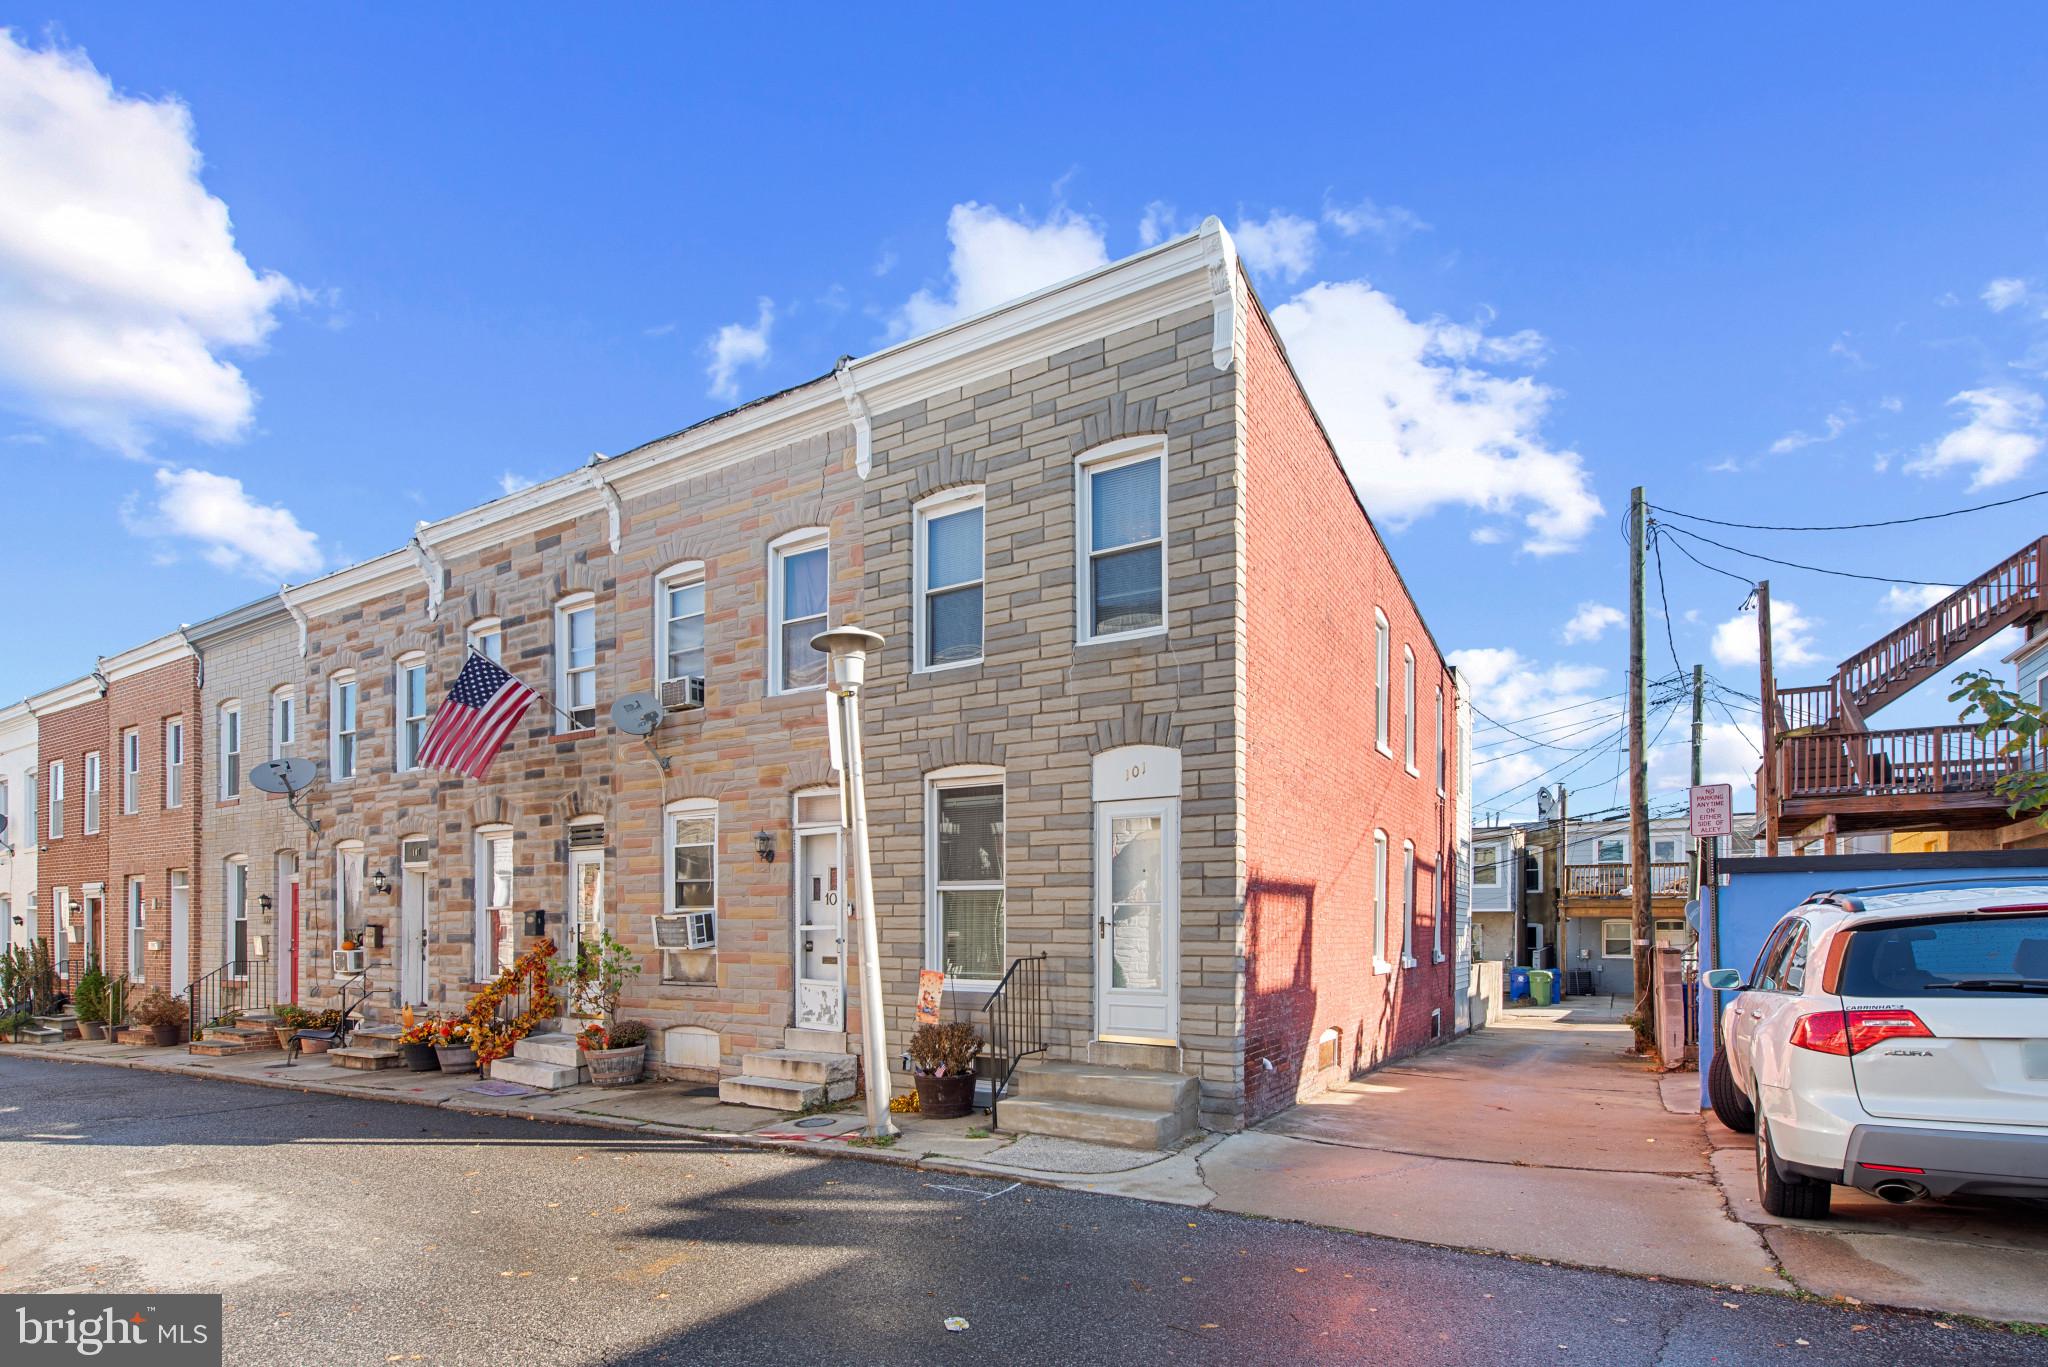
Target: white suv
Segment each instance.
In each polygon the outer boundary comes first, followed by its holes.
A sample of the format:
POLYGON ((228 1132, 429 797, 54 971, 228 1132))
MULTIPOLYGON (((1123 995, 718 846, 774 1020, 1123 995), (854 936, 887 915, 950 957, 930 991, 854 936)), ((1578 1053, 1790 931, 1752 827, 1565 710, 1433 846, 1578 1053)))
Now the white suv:
POLYGON ((1705 974, 1706 987, 1735 994, 1724 1006, 1707 1084, 1715 1114, 1733 1130, 1755 1133, 1760 1200, 1771 1215, 1824 1218, 1834 1184, 1851 1185, 1895 1202, 1960 1194, 2048 1199, 2048 883, 1921 883, 1820 894, 1788 913, 1770 933, 1747 983, 1731 968, 1705 974))

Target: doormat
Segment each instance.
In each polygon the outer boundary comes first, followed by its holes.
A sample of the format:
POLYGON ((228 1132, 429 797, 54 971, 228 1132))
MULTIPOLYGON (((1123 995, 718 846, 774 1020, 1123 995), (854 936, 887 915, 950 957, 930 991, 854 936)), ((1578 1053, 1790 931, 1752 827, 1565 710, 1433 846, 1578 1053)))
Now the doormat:
POLYGON ((487 1080, 465 1089, 470 1092, 485 1095, 503 1097, 531 1096, 539 1094, 539 1089, 504 1081, 487 1080))

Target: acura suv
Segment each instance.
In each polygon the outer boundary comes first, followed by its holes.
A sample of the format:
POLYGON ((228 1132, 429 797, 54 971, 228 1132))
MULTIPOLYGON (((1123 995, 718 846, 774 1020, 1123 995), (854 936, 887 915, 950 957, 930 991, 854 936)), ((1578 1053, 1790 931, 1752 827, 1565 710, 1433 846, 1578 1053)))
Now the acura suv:
POLYGON ((1773 1216, 1825 1218, 1834 1184, 1853 1186, 1893 1202, 1954 1195, 2048 1198, 2048 882, 1955 882, 1818 893, 1783 917, 1771 932, 1746 983, 1735 969, 1706 973, 1705 986, 1734 994, 1723 1007, 1707 1085, 1714 1112, 1731 1130, 1754 1133, 1760 1201, 1773 1216))

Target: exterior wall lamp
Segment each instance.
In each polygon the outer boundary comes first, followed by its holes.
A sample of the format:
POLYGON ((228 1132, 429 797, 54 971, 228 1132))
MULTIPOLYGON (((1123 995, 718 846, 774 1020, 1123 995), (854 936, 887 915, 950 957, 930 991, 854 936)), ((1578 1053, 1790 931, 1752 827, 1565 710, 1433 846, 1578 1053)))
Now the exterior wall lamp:
POLYGON ((389 895, 391 884, 386 873, 381 868, 371 874, 369 881, 370 891, 379 896, 389 895))
POLYGON ((260 894, 257 899, 260 910, 266 913, 272 911, 274 904, 272 896, 268 894, 260 894))
POLYGON ((773 833, 766 830, 756 831, 754 839, 757 856, 761 862, 772 864, 776 858, 776 853, 773 833))

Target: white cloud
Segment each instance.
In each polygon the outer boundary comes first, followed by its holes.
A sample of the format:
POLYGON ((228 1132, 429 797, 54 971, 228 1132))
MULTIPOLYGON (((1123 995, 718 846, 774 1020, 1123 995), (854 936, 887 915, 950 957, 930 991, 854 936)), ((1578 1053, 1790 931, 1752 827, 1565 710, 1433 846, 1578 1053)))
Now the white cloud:
POLYGON ((1888 588, 1878 605, 1880 610, 1890 616, 1903 617, 1913 616, 1940 601, 1952 592, 1950 588, 1928 585, 1895 585, 1888 588))
POLYGON ((1391 246, 1410 234, 1429 230, 1430 225, 1408 209, 1395 205, 1380 206, 1368 197, 1349 207, 1327 200, 1323 212, 1323 220, 1346 238, 1367 235, 1379 237, 1391 246))
POLYGON ((1582 602, 1573 616, 1567 621, 1562 630, 1562 638, 1566 644, 1596 641, 1609 629, 1625 624, 1627 618, 1620 610, 1612 606, 1595 602, 1582 602))
POLYGON ((1359 494, 1376 515, 1400 525, 1446 504, 1462 504, 1494 515, 1522 510, 1525 550, 1541 555, 1572 549, 1604 511, 1578 452, 1551 447, 1541 432, 1554 392, 1529 377, 1499 375, 1477 364, 1529 353, 1531 332, 1500 339, 1439 318, 1417 321, 1363 280, 1318 283, 1272 311, 1275 322, 1359 494))
POLYGON ((1485 545, 1499 544, 1506 540, 1507 534, 1502 528, 1486 525, 1474 527, 1468 536, 1473 543, 1485 545))
POLYGON ((226 205, 203 186, 190 113, 174 96, 155 100, 123 96, 78 50, 28 48, 0 28, 0 229, 0 390, 14 406, 134 456, 143 453, 153 427, 176 426, 215 442, 237 438, 251 423, 256 397, 242 372, 219 353, 257 348, 275 326, 277 307, 300 296, 285 276, 254 271, 236 247, 226 205))
POLYGON ((894 250, 884 247, 871 267, 871 274, 877 278, 885 277, 892 272, 899 263, 900 258, 894 250))
MULTIPOLYGON (((1761 723, 1744 719, 1740 724, 1710 720, 1701 727, 1702 784, 1728 783, 1733 787, 1736 809, 1754 811, 1754 781, 1760 763, 1761 723)), ((1679 736, 1684 718, 1670 730, 1665 741, 1650 752, 1649 783, 1652 792, 1683 792, 1690 787, 1690 735, 1679 736)))
POLYGON ((501 473, 498 479, 498 483, 501 495, 509 495, 534 485, 539 481, 534 477, 508 470, 501 473))
POLYGON ((770 335, 775 317, 774 301, 766 296, 758 300, 758 312, 755 324, 730 323, 720 328, 706 343, 710 358, 706 373, 710 381, 708 392, 712 397, 727 401, 738 400, 737 372, 744 366, 760 366, 771 357, 770 335))
POLYGON ((1103 234, 1096 224, 1062 207, 1037 224, 1021 213, 1014 218, 993 207, 969 202, 953 206, 948 219, 950 292, 943 294, 921 288, 906 303, 891 326, 893 335, 906 336, 928 332, 1108 263, 1103 234))
POLYGON ((1503 810, 1532 806, 1536 789, 1522 786, 1575 751, 1602 740, 1622 719, 1622 699, 1595 695, 1607 674, 1602 668, 1559 663, 1542 666, 1510 648, 1470 648, 1451 652, 1446 659, 1459 671, 1461 685, 1479 710, 1522 733, 1513 736, 1480 717, 1474 717, 1474 796, 1485 803, 1505 797, 1503 810))
MULTIPOLYGON (((1814 646, 1812 632, 1819 623, 1805 616, 1791 600, 1774 597, 1771 604, 1773 668, 1796 667, 1817 663, 1822 658, 1814 646)), ((1716 626, 1710 647, 1716 661, 1724 666, 1756 668, 1759 662, 1759 636, 1755 611, 1742 611, 1716 626)))
POLYGON ((1771 454, 1785 454, 1808 446, 1833 442, 1854 422, 1853 411, 1845 407, 1839 407, 1824 417, 1824 431, 1817 433, 1795 430, 1775 440, 1770 447, 1771 454))
POLYGON ((1969 415, 1964 425, 1952 431, 1906 467, 1910 472, 1932 476, 1960 469, 1971 470, 1970 488, 1977 489, 2007 482, 2024 474, 2043 445, 2043 399, 2039 394, 2015 387, 2003 386, 1962 391, 1949 400, 1950 406, 1963 408, 1969 415))
POLYGON ((216 567, 272 581, 309 576, 322 568, 325 559, 315 534, 305 529, 286 507, 255 502, 238 479, 194 468, 155 470, 156 504, 145 514, 138 514, 132 504, 123 513, 130 530, 140 535, 184 539, 198 543, 200 556, 216 567))
POLYGON ((1880 399, 1878 406, 1885 412, 1895 414, 1901 412, 1904 405, 1901 397, 1894 395, 1888 395, 1880 399))
POLYGON ((1167 202, 1155 200, 1148 203, 1140 220, 1138 231, 1141 245, 1148 248, 1191 230, 1191 227, 1183 227, 1175 206, 1167 202))
POLYGON ((1832 342, 1829 348, 1829 354, 1841 360, 1851 368, 1860 370, 1870 368, 1869 363, 1858 349, 1848 339, 1850 334, 1844 334, 1832 342))
POLYGON ((1252 271, 1266 275, 1281 275, 1291 284, 1312 268, 1318 244, 1317 225, 1314 221, 1275 209, 1264 221, 1240 220, 1234 234, 1240 256, 1252 271))
POLYGON ((2029 292, 2027 284, 2023 279, 2011 277, 1993 279, 1987 284, 1980 297, 1992 312, 2002 312, 2025 302, 2029 292))

